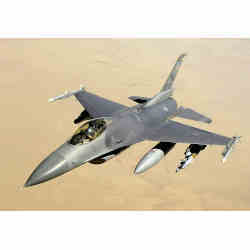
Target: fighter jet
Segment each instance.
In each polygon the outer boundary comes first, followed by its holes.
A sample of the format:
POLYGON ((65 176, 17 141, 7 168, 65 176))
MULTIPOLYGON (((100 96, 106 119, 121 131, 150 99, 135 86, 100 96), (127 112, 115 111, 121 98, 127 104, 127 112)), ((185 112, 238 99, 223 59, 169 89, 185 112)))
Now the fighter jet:
POLYGON ((67 92, 62 95, 49 99, 49 102, 52 102, 74 96, 84 108, 81 114, 74 121, 75 124, 81 123, 73 135, 64 143, 60 146, 38 165, 26 182, 25 187, 42 183, 64 174, 86 163, 99 164, 106 162, 131 146, 145 140, 159 142, 139 162, 134 170, 134 174, 139 174, 144 172, 157 164, 178 143, 184 143, 189 145, 185 153, 185 158, 176 169, 177 172, 184 168, 208 145, 221 145, 226 147, 222 154, 225 162, 235 143, 239 141, 239 137, 229 137, 217 134, 186 125, 173 120, 175 117, 207 123, 211 123, 211 119, 187 107, 178 107, 177 102, 173 97, 174 88, 173 84, 185 56, 185 54, 181 54, 178 58, 171 72, 159 93, 151 97, 130 96, 129 98, 136 103, 133 107, 128 107, 86 91, 83 87, 76 91, 67 92))

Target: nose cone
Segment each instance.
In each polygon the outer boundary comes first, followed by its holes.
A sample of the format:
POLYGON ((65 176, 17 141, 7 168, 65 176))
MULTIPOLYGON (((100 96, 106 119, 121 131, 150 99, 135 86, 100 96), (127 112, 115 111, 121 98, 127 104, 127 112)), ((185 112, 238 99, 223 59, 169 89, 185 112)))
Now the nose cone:
POLYGON ((64 173, 68 171, 68 165, 65 159, 60 155, 56 152, 54 152, 38 165, 38 166, 33 172, 26 182, 24 186, 27 187, 41 183, 49 180, 63 174, 64 173))

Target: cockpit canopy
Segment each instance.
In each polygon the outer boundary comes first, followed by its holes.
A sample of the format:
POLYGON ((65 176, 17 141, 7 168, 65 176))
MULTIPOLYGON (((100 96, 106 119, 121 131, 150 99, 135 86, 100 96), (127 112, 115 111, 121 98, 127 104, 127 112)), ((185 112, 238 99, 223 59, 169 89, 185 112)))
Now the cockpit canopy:
POLYGON ((73 145, 81 144, 85 144, 95 139, 103 133, 107 126, 111 121, 110 119, 104 118, 96 118, 98 119, 93 119, 88 121, 84 123, 77 129, 72 137, 69 142, 69 143, 73 145))

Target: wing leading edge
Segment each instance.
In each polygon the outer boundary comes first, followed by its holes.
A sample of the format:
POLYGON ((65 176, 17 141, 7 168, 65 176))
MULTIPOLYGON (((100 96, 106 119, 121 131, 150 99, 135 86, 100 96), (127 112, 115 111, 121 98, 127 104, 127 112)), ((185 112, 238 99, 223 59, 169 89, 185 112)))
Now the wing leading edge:
POLYGON ((76 98, 80 103, 88 112, 92 117, 109 116, 110 116, 114 113, 125 108, 127 108, 126 106, 109 100, 86 91, 80 91, 74 94, 76 98))
POLYGON ((199 144, 204 145, 227 145, 232 139, 232 138, 213 133, 193 127, 186 125, 170 120, 169 121, 151 134, 147 139, 154 141, 170 142, 177 143, 199 144))

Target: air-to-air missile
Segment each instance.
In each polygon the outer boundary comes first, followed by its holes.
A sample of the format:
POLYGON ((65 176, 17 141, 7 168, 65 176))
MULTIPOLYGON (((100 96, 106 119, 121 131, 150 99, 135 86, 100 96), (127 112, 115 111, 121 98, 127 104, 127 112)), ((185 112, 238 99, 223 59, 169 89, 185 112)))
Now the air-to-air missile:
POLYGON ((137 165, 134 171, 134 174, 138 174, 142 173, 151 168, 158 163, 159 163, 162 158, 175 146, 175 143, 167 142, 160 142, 147 153, 142 158, 137 165))
POLYGON ((228 157, 231 152, 232 152, 234 145, 238 142, 239 142, 241 137, 239 136, 236 136, 232 137, 231 141, 227 144, 223 152, 222 153, 223 159, 222 157, 222 162, 224 163, 228 157))
POLYGON ((178 172, 182 169, 186 168, 200 152, 206 148, 206 145, 192 144, 190 144, 186 150, 184 154, 185 156, 186 157, 182 160, 181 161, 179 165, 176 169, 176 172, 178 172))

